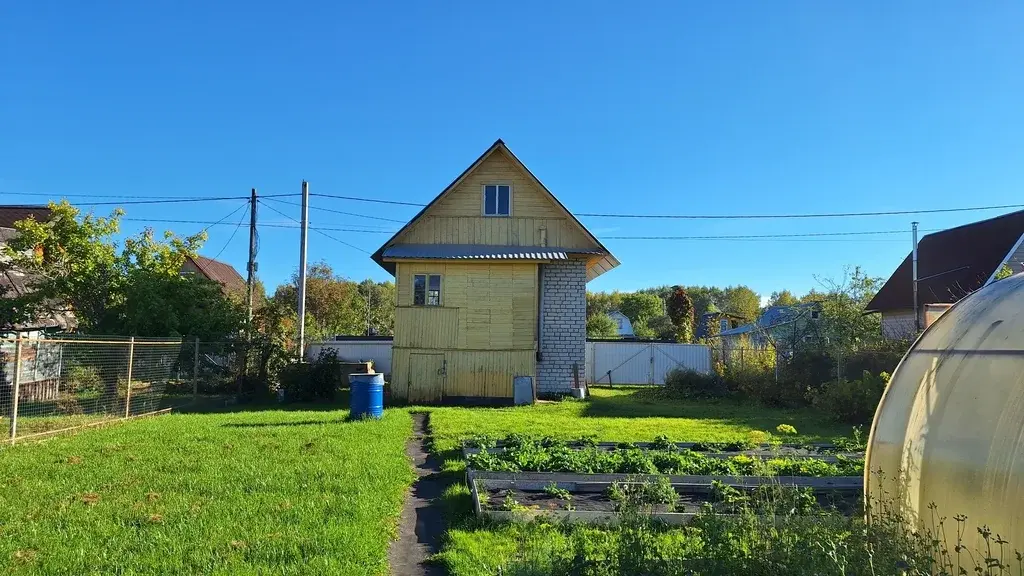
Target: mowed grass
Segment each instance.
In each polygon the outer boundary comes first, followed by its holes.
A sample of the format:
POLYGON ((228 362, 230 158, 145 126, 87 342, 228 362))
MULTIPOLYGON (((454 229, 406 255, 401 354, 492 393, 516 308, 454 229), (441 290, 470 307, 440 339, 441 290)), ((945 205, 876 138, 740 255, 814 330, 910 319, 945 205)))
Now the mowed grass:
POLYGON ((387 546, 394 535, 404 494, 414 478, 403 448, 411 432, 411 417, 406 410, 388 410, 383 421, 347 422, 343 410, 270 410, 213 414, 172 414, 86 431, 79 434, 0 450, 0 573, 23 574, 387 574, 387 546))
POLYGON ((435 451, 442 452, 458 449, 460 441, 475 435, 486 435, 498 438, 514 433, 570 439, 589 436, 601 441, 650 441, 662 434, 677 442, 696 441, 725 441, 746 440, 753 430, 773 432, 779 424, 792 424, 800 434, 786 437, 789 442, 826 441, 837 436, 850 436, 850 426, 838 425, 812 410, 785 410, 728 402, 668 400, 656 397, 648 390, 633 388, 592 388, 590 399, 583 401, 570 400, 543 402, 532 406, 482 409, 458 408, 436 408, 431 410, 431 428, 435 451))

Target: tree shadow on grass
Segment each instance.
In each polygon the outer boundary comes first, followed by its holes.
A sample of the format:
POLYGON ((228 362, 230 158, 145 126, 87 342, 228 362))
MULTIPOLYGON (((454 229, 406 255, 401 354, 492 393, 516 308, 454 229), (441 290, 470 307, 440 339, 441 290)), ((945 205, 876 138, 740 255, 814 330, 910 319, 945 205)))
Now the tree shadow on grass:
POLYGON ((350 405, 349 390, 339 390, 333 402, 308 402, 280 403, 273 399, 265 399, 261 400, 251 399, 238 401, 235 396, 226 395, 210 396, 200 396, 194 400, 190 397, 165 397, 163 402, 164 406, 172 408, 174 413, 183 414, 217 414, 274 411, 314 411, 319 412, 347 410, 350 405))
POLYGON ((582 412, 582 417, 593 418, 680 418, 712 421, 764 430, 774 430, 777 425, 784 423, 794 424, 800 431, 813 434, 832 433, 836 427, 819 414, 810 410, 793 408, 774 408, 728 400, 679 400, 659 397, 654 389, 626 395, 609 397, 591 396, 582 412))

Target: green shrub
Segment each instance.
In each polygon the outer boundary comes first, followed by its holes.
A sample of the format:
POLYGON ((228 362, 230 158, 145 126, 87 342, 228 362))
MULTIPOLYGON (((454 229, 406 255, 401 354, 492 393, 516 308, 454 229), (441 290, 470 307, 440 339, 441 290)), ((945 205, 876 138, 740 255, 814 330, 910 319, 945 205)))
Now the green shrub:
POLYGON ((817 390, 809 393, 811 404, 836 421, 854 424, 870 423, 883 393, 890 380, 889 373, 883 372, 874 377, 870 372, 864 371, 859 379, 825 383, 817 390))
POLYGON ((325 348, 314 362, 293 364, 284 368, 281 373, 280 379, 286 401, 293 402, 330 402, 334 400, 338 389, 346 383, 344 377, 341 363, 337 357, 336 351, 325 348))
POLYGON ((676 368, 668 372, 665 378, 665 393, 672 397, 685 398, 721 398, 727 396, 729 391, 724 382, 717 374, 702 374, 692 370, 676 368))
POLYGON ((103 380, 97 368, 90 366, 85 366, 78 364, 73 364, 67 371, 66 377, 67 385, 67 391, 72 394, 87 393, 100 393, 104 390, 103 380))

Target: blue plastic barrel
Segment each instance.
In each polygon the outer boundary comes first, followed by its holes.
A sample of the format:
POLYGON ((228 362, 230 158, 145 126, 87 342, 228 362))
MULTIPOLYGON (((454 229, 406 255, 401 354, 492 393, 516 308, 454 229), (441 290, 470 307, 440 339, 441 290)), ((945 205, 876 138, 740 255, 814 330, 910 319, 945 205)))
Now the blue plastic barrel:
POLYGON ((364 374, 354 373, 349 375, 350 389, 350 418, 356 419, 368 417, 378 419, 382 417, 383 413, 384 379, 383 374, 364 374))

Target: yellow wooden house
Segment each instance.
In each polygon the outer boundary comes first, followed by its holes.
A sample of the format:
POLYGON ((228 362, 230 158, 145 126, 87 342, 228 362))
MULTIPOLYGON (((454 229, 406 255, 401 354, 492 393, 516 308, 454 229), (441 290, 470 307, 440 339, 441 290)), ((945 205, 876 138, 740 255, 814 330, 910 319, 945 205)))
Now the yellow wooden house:
POLYGON ((513 400, 513 381, 530 384, 535 395, 568 393, 574 384, 574 369, 583 379, 586 341, 586 282, 619 265, 614 256, 583 226, 499 139, 371 257, 396 278, 397 294, 392 361, 392 397, 419 403, 509 403, 513 400))

